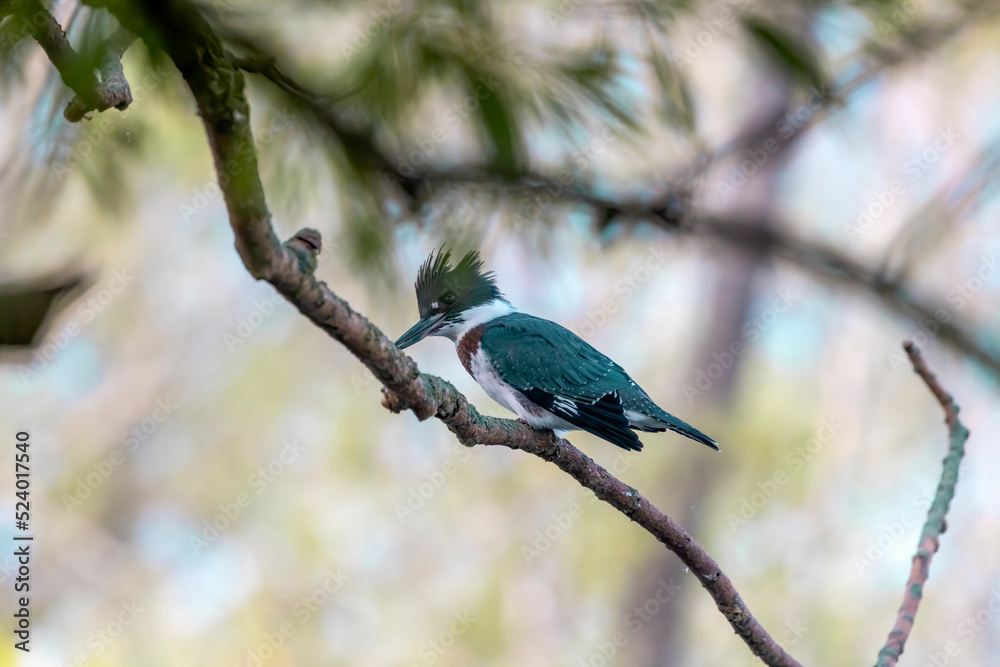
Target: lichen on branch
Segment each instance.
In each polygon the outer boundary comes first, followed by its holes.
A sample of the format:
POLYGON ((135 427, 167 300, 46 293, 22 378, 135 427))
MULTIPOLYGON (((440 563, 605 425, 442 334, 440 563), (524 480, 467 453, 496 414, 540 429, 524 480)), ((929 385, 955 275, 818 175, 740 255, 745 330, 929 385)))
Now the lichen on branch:
POLYGON ((944 410, 946 423, 948 427, 948 449, 943 461, 942 473, 922 530, 916 553, 912 560, 911 571, 905 586, 903 598, 894 626, 878 656, 876 667, 893 667, 901 656, 913 627, 918 609, 923 596, 923 589, 928 579, 931 562, 940 545, 940 536, 945 530, 945 518, 956 490, 960 467, 969 433, 966 427, 958 420, 959 407, 951 396, 941 386, 936 377, 928 368, 919 350, 912 342, 906 341, 903 346, 917 374, 922 378, 944 410))

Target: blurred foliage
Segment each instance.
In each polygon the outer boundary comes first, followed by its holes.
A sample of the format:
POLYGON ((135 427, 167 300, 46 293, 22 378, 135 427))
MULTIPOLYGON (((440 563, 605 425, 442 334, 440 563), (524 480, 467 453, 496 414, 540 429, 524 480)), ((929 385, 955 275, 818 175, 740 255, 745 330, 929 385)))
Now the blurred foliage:
POLYGON ((826 81, 815 55, 809 47, 804 44, 796 37, 785 30, 759 17, 749 16, 742 22, 750 35, 756 40, 792 75, 803 83, 822 89, 826 81))
MULTIPOLYGON (((575 170, 573 157, 596 126, 621 125, 629 142, 643 135, 652 108, 681 141, 697 142, 697 118, 686 74, 679 68, 669 46, 671 30, 678 21, 701 10, 696 2, 653 3, 644 1, 595 6, 565 2, 525 10, 543 14, 548 25, 557 30, 587 26, 589 36, 563 44, 547 39, 532 46, 510 35, 511 8, 480 3, 432 0, 410 3, 358 4, 352 11, 363 19, 341 43, 343 66, 333 66, 305 50, 274 19, 276 10, 263 5, 205 4, 203 10, 236 52, 276 61, 279 67, 319 96, 326 108, 365 140, 360 143, 336 132, 318 146, 343 152, 346 159, 332 162, 349 184, 372 192, 370 196, 341 201, 343 217, 358 227, 344 234, 358 267, 385 266, 386 235, 375 232, 373 220, 386 218, 385 189, 351 172, 378 166, 366 154, 374 147, 389 157, 392 168, 404 163, 422 170, 485 170, 509 182, 545 163, 553 175, 563 166, 575 170), (638 27, 639 44, 613 36, 589 19, 606 11, 638 27), (444 146, 414 119, 427 116, 429 105, 445 114, 431 129, 449 133, 449 143, 460 143, 455 133, 474 143, 456 153, 444 146), (639 75, 647 88, 640 97, 622 85, 639 75), (533 147, 552 130, 562 136, 562 142, 545 141, 544 152, 533 147), (415 153, 422 165, 412 165, 402 156, 415 153), (653 79, 634 69, 645 67, 653 79), (464 124, 471 111, 474 126, 464 124)), ((116 27, 108 12, 75 5, 63 19, 80 54, 91 54, 116 27)), ((792 70, 818 81, 817 57, 778 27, 758 21, 750 29, 773 49, 792 70)), ((64 99, 37 106, 42 113, 32 123, 66 143, 85 126, 67 128, 60 114, 64 99)), ((331 128, 316 116, 298 95, 278 89, 274 104, 305 112, 297 129, 315 137, 331 128)), ((100 187, 102 172, 117 182, 113 170, 118 160, 110 143, 99 152, 110 156, 88 181, 94 194, 106 205, 120 207, 124 193, 100 187)), ((17 36, 19 17, 10 17, 0 28, 15 36, 0 42, 17 56, 3 58, 5 77, 23 70, 26 51, 17 36)), ((325 3, 295 3, 302 16, 286 30, 329 14, 325 3)), ((588 166, 576 178, 600 188, 588 166)), ((34 162, 35 169, 56 158, 51 150, 34 162)), ((157 89, 157 104, 186 103, 183 99, 166 100, 157 89)), ((281 151, 263 151, 265 160, 281 159, 281 151)), ((47 88, 58 87, 58 77, 49 72, 47 88)), ((140 51, 145 47, 139 42, 130 51, 140 51)), ((349 5, 337 5, 350 14, 349 5)), ((545 213, 539 221, 552 221, 545 213)))
MULTIPOLYGON (((943 439, 938 410, 908 369, 894 363, 901 337, 922 338, 973 429, 969 460, 913 641, 913 655, 933 654, 955 638, 957 621, 984 608, 1000 574, 996 450, 982 445, 1000 425, 993 380, 966 359, 949 357, 928 322, 912 323, 811 279, 779 260, 751 266, 713 242, 664 230, 705 216, 774 215, 789 232, 883 270, 994 344, 1000 330, 998 284, 979 277, 997 244, 997 22, 989 3, 870 1, 790 3, 666 2, 262 2, 203 2, 207 18, 245 68, 262 178, 280 237, 311 225, 325 237, 318 275, 391 336, 413 323, 412 273, 431 247, 480 248, 515 305, 570 326, 626 367, 665 408, 719 436, 724 454, 711 457, 673 436, 648 436, 642 457, 623 464, 610 447, 578 434, 572 440, 683 521, 719 560, 759 619, 808 665, 871 662, 895 611, 916 536, 910 531, 862 569, 857 565, 936 478, 943 439), (960 138, 911 176, 909 170, 952 124, 960 138), (598 212, 564 193, 619 203, 598 212), (807 88, 832 88, 819 116, 807 88), (778 317, 770 306, 779 292, 796 298, 778 317), (810 630, 789 645, 785 630, 800 621, 810 630), (712 393, 728 377, 734 388, 725 402, 712 393), (830 419, 840 425, 829 440, 818 435, 830 419), (719 183, 736 183, 732 199, 719 196, 719 183), (656 204, 672 223, 641 213, 656 204), (906 192, 884 205, 897 179, 906 192), (746 285, 746 301, 723 299, 746 285)), ((467 608, 478 620, 431 662, 456 666, 585 664, 670 575, 683 586, 680 597, 621 646, 617 664, 743 665, 751 661, 705 594, 654 541, 550 467, 498 448, 459 449, 444 426, 382 411, 378 385, 353 358, 245 273, 236 254, 204 133, 188 91, 165 54, 137 40, 122 60, 136 100, 127 112, 108 111, 71 126, 61 115, 71 95, 15 15, 0 21, 0 263, 4 277, 33 277, 74 260, 102 268, 84 299, 104 296, 110 272, 135 276, 92 320, 74 303, 51 324, 52 337, 78 323, 81 332, 48 356, 0 366, 4 433, 30 424, 39 443, 38 511, 46 530, 37 605, 51 665, 97 658, 87 639, 114 619, 123 600, 137 598, 149 611, 99 658, 110 664, 244 664, 286 620, 296 631, 268 664, 429 665, 423 650, 467 608), (189 543, 296 437, 308 449, 207 549, 193 553, 189 543), (352 579, 301 625, 292 609, 340 565, 352 579), (523 555, 575 502, 584 512, 535 561, 523 555), (126 461, 91 489, 86 481, 118 450, 126 461), (151 416, 165 397, 181 405, 162 423, 151 416), (152 424, 138 447, 129 450, 127 433, 152 424), (90 495, 70 512, 64 500, 82 489, 90 495), (396 508, 420 503, 404 521, 396 508), (663 659, 672 631, 682 639, 663 659)), ((117 27, 107 12, 68 2, 51 5, 78 52, 89 55, 117 27)), ((484 413, 505 414, 470 380, 443 340, 413 350, 422 368, 455 382, 484 413)), ((997 620, 962 646, 962 664, 984 664, 1000 652, 997 620)))
MULTIPOLYGON (((641 0, 607 3, 546 2, 518 7, 451 0, 422 0, 418 2, 348 3, 295 2, 296 19, 282 24, 280 9, 259 3, 204 3, 202 10, 236 54, 272 63, 305 89, 269 89, 268 97, 276 108, 293 108, 300 121, 294 127, 311 145, 329 153, 334 177, 357 196, 340 199, 340 215, 349 227, 343 236, 356 268, 388 266, 389 236, 373 221, 431 211, 444 204, 428 188, 415 192, 397 178, 393 188, 363 174, 385 163, 398 173, 487 174, 514 184, 530 174, 556 175, 563 168, 571 169, 574 188, 604 194, 621 189, 585 159, 591 135, 609 126, 640 153, 643 139, 669 131, 676 148, 671 164, 697 163, 706 148, 690 80, 692 73, 679 59, 687 25, 705 26, 713 42, 736 16, 749 37, 796 80, 819 88, 838 77, 825 74, 826 55, 819 40, 799 37, 806 13, 818 15, 829 6, 821 2, 798 8, 767 7, 767 18, 744 3, 652 2, 641 0), (357 21, 339 30, 339 48, 311 49, 294 34, 310 23, 328 20, 336 11, 357 21), (554 32, 536 41, 519 38, 514 26, 536 20, 554 32), (394 191, 405 197, 398 205, 386 206, 394 191), (604 20, 619 22, 626 30, 610 30, 604 20), (317 114, 337 118, 336 128, 317 114), (558 40, 559 32, 575 35, 571 40, 558 40)), ((28 163, 4 168, 8 175, 47 193, 34 200, 49 201, 57 184, 30 179, 25 172, 59 160, 57 146, 71 144, 95 120, 68 127, 60 115, 67 93, 50 67, 44 87, 37 90, 32 136, 46 136, 47 149, 28 163)), ((56 9, 80 55, 93 61, 101 43, 117 26, 107 11, 73 4, 56 9)), ((890 19, 903 33, 892 37, 905 39, 921 19, 906 3, 852 2, 850 11, 868 23, 869 41, 884 48, 878 24, 890 19)), ((102 161, 83 173, 95 198, 124 214, 128 193, 101 187, 103 175, 118 183, 119 150, 136 150, 117 141, 101 146, 93 157, 102 161)), ((9 83, 24 70, 32 42, 24 40, 24 17, 13 15, 0 24, 2 75, 9 83)), ((315 163, 320 154, 303 151, 297 164, 269 170, 265 163, 284 160, 283 140, 276 151, 261 147, 265 173, 286 175, 273 198, 291 202, 301 197, 283 197, 322 169, 315 163)), ((141 41, 130 49, 129 61, 139 68, 165 66, 162 53, 147 59, 141 41)), ((167 96, 173 85, 152 90, 156 104, 191 108, 184 96, 167 96)), ((656 188, 660 179, 644 178, 629 190, 656 188)), ((549 224, 556 209, 545 207, 537 222, 549 224)), ((869 50, 863 42, 857 50, 859 56, 869 50)), ((601 230, 608 222, 594 220, 601 230)))

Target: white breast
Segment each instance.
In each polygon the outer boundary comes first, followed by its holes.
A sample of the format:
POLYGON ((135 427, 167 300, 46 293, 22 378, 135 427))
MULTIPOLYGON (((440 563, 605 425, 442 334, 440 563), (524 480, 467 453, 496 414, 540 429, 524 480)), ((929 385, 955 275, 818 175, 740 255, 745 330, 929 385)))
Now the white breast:
POLYGON ((471 374, 476 381, 492 399, 524 419, 528 419, 528 412, 521 403, 522 397, 502 381, 488 360, 485 351, 480 348, 470 359, 471 374))
POLYGON ((559 432, 567 432, 578 428, 528 400, 525 396, 502 381, 490 363, 484 350, 480 348, 470 359, 471 374, 476 381, 492 399, 516 414, 533 427, 553 429, 559 432))

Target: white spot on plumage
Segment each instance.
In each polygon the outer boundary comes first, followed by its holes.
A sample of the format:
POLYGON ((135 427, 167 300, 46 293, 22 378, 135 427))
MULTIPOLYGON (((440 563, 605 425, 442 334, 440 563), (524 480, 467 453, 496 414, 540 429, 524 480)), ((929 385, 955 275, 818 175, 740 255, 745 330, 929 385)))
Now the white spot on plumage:
POLYGON ((555 397, 553 401, 553 406, 558 408, 573 415, 578 415, 578 409, 575 403, 563 397, 555 397))
POLYGON ((630 424, 637 425, 663 428, 665 425, 663 422, 646 414, 632 410, 625 410, 624 413, 630 424))

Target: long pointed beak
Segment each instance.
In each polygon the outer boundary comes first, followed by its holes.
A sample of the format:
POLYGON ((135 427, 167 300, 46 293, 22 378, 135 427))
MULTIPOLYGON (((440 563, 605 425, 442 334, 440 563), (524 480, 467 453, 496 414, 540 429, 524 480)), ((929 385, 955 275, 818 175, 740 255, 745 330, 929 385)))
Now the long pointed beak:
POLYGON ((418 342, 433 333, 444 318, 444 313, 428 318, 420 320, 396 340, 395 344, 400 349, 404 349, 418 342))

